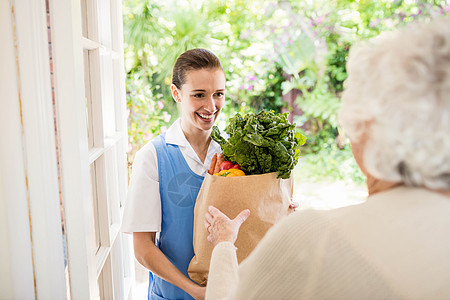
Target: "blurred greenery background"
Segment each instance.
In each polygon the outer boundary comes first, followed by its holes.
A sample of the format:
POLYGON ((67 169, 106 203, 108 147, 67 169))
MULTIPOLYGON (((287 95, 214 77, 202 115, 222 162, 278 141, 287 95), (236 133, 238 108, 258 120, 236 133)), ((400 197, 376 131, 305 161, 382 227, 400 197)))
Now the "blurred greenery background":
POLYGON ((220 58, 227 78, 226 104, 218 126, 224 128, 226 120, 237 112, 245 113, 262 110, 272 110, 276 112, 289 112, 290 121, 297 125, 297 129, 309 139, 303 147, 296 175, 296 180, 318 181, 348 181, 354 184, 362 184, 364 179, 352 156, 350 146, 337 121, 341 93, 346 75, 345 64, 350 46, 355 42, 373 37, 382 31, 389 30, 420 19, 428 19, 445 14, 450 14, 450 0, 433 1, 411 0, 361 0, 357 1, 341 0, 288 0, 284 1, 262 0, 216 0, 192 1, 170 0, 123 0, 128 117, 129 127, 129 164, 133 161, 135 152, 159 133, 164 132, 180 114, 170 94, 171 72, 176 58, 186 50, 199 47, 211 50, 220 58))

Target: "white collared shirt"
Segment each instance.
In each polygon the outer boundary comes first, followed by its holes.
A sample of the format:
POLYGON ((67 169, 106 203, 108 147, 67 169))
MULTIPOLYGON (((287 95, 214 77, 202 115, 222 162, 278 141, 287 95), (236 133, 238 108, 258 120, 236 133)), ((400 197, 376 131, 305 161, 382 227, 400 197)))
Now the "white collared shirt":
MULTIPOLYGON (((124 212, 121 231, 128 233, 137 232, 160 232, 161 228, 161 203, 159 187, 159 176, 156 150, 152 142, 149 142, 136 153, 133 166, 124 212)), ((220 153, 221 149, 219 144, 212 140, 210 143, 204 163, 203 164, 187 140, 181 128, 180 119, 177 119, 166 132, 166 143, 178 145, 184 158, 193 172, 199 175, 204 176, 209 169, 211 160, 215 153, 220 153)))

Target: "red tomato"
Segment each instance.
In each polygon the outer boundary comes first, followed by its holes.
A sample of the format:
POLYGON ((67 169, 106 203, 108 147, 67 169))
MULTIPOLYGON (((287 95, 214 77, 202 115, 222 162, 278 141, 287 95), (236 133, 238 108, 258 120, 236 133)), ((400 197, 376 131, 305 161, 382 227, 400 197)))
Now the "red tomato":
POLYGON ((232 168, 233 168, 233 163, 229 161, 225 161, 221 163, 220 168, 221 172, 223 170, 228 170, 232 168))
POLYGON ((231 167, 234 169, 239 169, 240 171, 241 168, 239 164, 235 164, 231 167))

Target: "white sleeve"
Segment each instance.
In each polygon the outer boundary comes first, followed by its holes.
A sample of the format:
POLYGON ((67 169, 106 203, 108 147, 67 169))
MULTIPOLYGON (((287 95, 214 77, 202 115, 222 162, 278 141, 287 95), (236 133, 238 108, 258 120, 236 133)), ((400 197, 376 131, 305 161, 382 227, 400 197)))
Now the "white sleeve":
POLYGON ((210 299, 215 300, 224 299, 237 284, 238 282, 238 264, 236 254, 236 247, 230 242, 221 242, 214 247, 211 258, 206 294, 206 300, 210 299))
POLYGON ((133 164, 131 177, 127 195, 127 200, 125 205, 121 231, 126 233, 139 232, 160 232, 161 228, 161 206, 157 157, 156 150, 153 144, 149 142, 136 153, 133 164))

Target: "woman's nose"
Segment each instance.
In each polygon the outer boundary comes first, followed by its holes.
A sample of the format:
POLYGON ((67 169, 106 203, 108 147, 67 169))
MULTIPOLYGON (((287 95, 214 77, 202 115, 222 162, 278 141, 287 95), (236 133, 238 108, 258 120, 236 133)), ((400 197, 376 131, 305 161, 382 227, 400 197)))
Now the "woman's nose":
POLYGON ((216 108, 215 104, 214 95, 210 95, 212 96, 208 97, 204 106, 205 109, 212 113, 214 112, 216 108))

